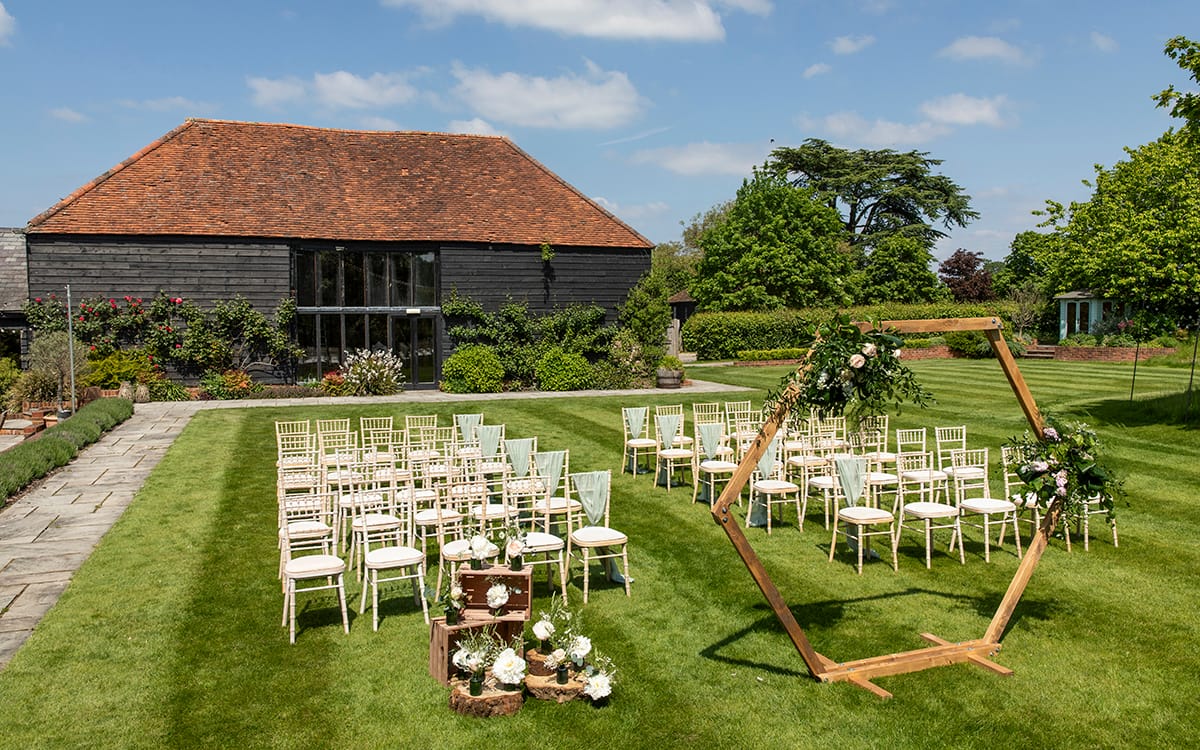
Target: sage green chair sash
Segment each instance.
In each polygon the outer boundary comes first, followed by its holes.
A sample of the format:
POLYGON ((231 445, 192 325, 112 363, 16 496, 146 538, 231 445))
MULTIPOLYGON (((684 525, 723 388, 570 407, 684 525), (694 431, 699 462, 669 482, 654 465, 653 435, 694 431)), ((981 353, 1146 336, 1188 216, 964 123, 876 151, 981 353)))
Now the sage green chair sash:
POLYGON ((679 424, 681 417, 677 414, 669 414, 665 415, 658 415, 655 417, 660 437, 664 448, 668 448, 672 446, 675 438, 678 434, 679 424))
POLYGON ((866 459, 858 456, 837 456, 834 461, 839 480, 846 500, 847 505, 857 505, 864 492, 867 463, 866 459))
POLYGON ((634 438, 641 437, 646 421, 648 411, 648 407, 626 407, 622 409, 623 416, 630 437, 634 438))
POLYGON ((702 423, 696 427, 699 433, 702 450, 706 460, 711 460, 717 457, 719 448, 721 447, 721 437, 723 425, 719 423, 702 423))
POLYGON ((606 470, 592 472, 574 473, 569 476, 575 486, 589 524, 593 526, 599 526, 604 524, 605 512, 609 499, 611 472, 606 470))
POLYGON ((522 478, 527 475, 530 467, 530 455, 533 450, 534 438, 520 438, 518 439, 507 439, 504 443, 508 460, 513 469, 516 478, 522 478))
POLYGON ((458 414, 454 416, 459 432, 461 442, 468 442, 476 438, 475 428, 481 425, 483 414, 458 414))
POLYGON ((479 440, 480 444, 481 456, 484 458, 494 458, 498 452, 502 431, 502 425, 485 425, 481 424, 476 427, 475 433, 479 440))
POLYGON ((774 476, 775 472, 775 466, 781 438, 780 433, 777 432, 757 463, 757 467, 760 478, 766 479, 774 476))
POLYGON ((557 489, 561 479, 566 456, 566 450, 539 452, 534 454, 534 461, 538 475, 543 481, 545 489, 545 498, 551 498, 557 489))

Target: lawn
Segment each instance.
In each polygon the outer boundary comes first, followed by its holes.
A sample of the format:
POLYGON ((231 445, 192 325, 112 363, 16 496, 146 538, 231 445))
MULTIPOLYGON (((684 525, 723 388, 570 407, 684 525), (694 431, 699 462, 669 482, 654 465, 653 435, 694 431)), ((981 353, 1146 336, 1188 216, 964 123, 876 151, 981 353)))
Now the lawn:
MULTIPOLYGON (((572 471, 619 467, 621 405, 719 399, 650 391, 642 398, 511 400, 465 404, 297 407, 205 411, 197 415, 22 650, 0 676, 0 747, 425 747, 429 748, 564 747, 1170 747, 1192 743, 1200 725, 1191 688, 1200 672, 1200 629, 1195 614, 1200 595, 1200 517, 1194 506, 1200 482, 1200 443, 1193 428, 1163 422, 1154 394, 1182 390, 1187 371, 1143 367, 1138 376, 1138 402, 1128 404, 1130 366, 1026 361, 1021 367, 1042 410, 1097 426, 1113 464, 1126 475, 1128 499, 1119 505, 1120 548, 1114 548, 1105 528, 1094 533, 1090 553, 1053 540, 1013 617, 996 660, 1016 671, 1008 679, 966 664, 877 680, 896 697, 886 702, 852 685, 815 683, 727 540, 687 489, 655 489, 648 478, 614 474, 613 525, 629 534, 633 597, 602 583, 582 612, 595 644, 618 664, 616 691, 607 708, 529 701, 514 718, 470 720, 447 710, 447 691, 427 675, 428 630, 409 598, 400 593, 386 600, 379 632, 371 632, 370 615, 354 617, 347 637, 329 600, 307 598, 295 647, 279 624, 281 600, 276 567, 273 420, 282 418, 483 411, 488 422, 505 422, 510 436, 537 435, 542 449, 570 448, 572 471)), ((923 647, 920 631, 959 641, 981 636, 1019 562, 1008 544, 985 564, 978 530, 968 531, 966 566, 939 547, 928 572, 916 537, 901 541, 899 574, 876 562, 856 577, 849 554, 827 563, 829 534, 821 529, 819 503, 800 532, 790 518, 770 537, 756 528, 748 536, 818 652, 840 661, 923 647)), ((935 361, 912 365, 938 403, 893 415, 893 427, 967 424, 970 444, 991 447, 996 464, 1002 441, 1025 430, 1024 419, 995 361, 935 361)), ((696 368, 691 375, 761 388, 775 385, 784 368, 696 368)), ((569 588, 573 605, 581 602, 579 566, 569 588)), ((537 586, 534 613, 549 600, 544 586, 537 586)))

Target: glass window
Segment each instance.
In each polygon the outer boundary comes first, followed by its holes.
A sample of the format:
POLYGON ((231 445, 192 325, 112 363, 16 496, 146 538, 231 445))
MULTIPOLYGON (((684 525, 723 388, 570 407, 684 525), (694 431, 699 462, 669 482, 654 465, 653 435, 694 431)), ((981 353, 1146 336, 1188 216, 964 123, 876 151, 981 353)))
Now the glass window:
POLYGON ((316 254, 310 251, 300 251, 295 254, 295 275, 297 306, 316 306, 317 296, 316 254))
POLYGON ((414 272, 413 277, 414 291, 412 303, 417 305, 432 306, 437 304, 436 295, 437 286, 436 269, 436 254, 432 251, 413 255, 414 272))
POLYGON ((385 253, 377 252, 366 253, 367 295, 366 305, 376 307, 384 307, 389 305, 388 288, 388 258, 385 253))
POLYGON ((345 314, 344 319, 344 352, 350 353, 366 347, 365 314, 345 314))
MULTIPOLYGON (((299 360, 297 374, 299 379, 316 378, 321 376, 319 351, 317 339, 317 315, 301 314, 296 317, 297 343, 303 350, 299 360)), ((310 264, 314 261, 311 254, 307 256, 310 264)))
POLYGON ((341 316, 334 314, 319 315, 319 329, 321 336, 319 343, 320 359, 320 367, 323 373, 332 370, 336 370, 341 360, 342 343, 341 316))
POLYGON ((413 383, 432 383, 436 381, 436 363, 435 359, 436 347, 436 320, 428 317, 423 317, 416 320, 416 349, 415 364, 416 372, 410 375, 413 383))
POLYGON ((410 269, 411 253, 392 253, 391 258, 391 306, 402 307, 410 304, 410 269))
POLYGON ((368 340, 369 348, 373 351, 381 350, 389 351, 390 347, 388 333, 388 322, 389 316, 385 314, 373 314, 368 316, 368 340))
POLYGON ((1066 302, 1066 336, 1072 335, 1076 331, 1077 313, 1077 306, 1075 302, 1066 302))
POLYGON ((322 306, 338 306, 340 302, 338 293, 339 255, 335 250, 323 250, 319 252, 317 260, 319 272, 319 290, 317 305, 322 306))
POLYGON ((1078 330, 1082 333, 1089 333, 1090 313, 1090 303, 1086 302, 1079 302, 1079 319, 1078 330))
POLYGON ((365 254, 360 252, 342 251, 343 290, 343 306, 352 307, 360 307, 365 305, 364 287, 365 283, 364 263, 365 254))

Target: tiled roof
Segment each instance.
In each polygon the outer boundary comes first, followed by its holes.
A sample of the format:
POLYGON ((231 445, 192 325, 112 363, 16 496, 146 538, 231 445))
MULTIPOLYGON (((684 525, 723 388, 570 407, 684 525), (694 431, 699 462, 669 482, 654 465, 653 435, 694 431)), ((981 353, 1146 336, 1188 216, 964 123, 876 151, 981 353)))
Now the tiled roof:
POLYGON ((647 248, 653 244, 503 137, 418 132, 352 131, 291 125, 191 119, 31 220, 26 230, 31 234, 170 235, 381 241, 486 242, 534 245, 647 248))

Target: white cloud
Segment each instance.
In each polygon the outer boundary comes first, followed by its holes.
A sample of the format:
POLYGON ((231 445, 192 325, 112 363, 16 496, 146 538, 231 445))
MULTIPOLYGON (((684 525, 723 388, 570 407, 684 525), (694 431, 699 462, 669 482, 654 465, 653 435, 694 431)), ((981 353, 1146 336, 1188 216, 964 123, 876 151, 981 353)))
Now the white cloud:
POLYGON ((652 39, 706 41, 723 39, 725 32, 718 7, 766 16, 772 10, 770 0, 382 0, 384 5, 413 9, 430 23, 447 24, 460 16, 476 16, 512 27, 527 26, 569 35, 616 39, 652 39))
POLYGON ((361 127, 369 130, 386 131, 398 131, 403 129, 398 122, 389 118, 378 116, 366 116, 359 120, 361 127))
POLYGON ((161 98, 142 100, 121 100, 117 102, 122 106, 132 109, 139 109, 160 112, 180 111, 192 113, 211 112, 218 108, 214 105, 209 103, 192 100, 181 96, 173 96, 161 98))
POLYGON ((409 75, 402 73, 375 73, 366 78, 346 71, 337 71, 330 73, 316 73, 310 82, 294 77, 275 79, 248 76, 247 83, 251 90, 254 104, 270 108, 312 100, 326 107, 337 109, 364 109, 383 108, 407 103, 417 96, 417 90, 408 82, 409 75))
POLYGON ((836 54, 843 55, 856 53, 875 43, 875 37, 871 35, 849 36, 837 36, 830 44, 832 51, 836 54))
POLYGON ((7 45, 11 36, 15 33, 16 23, 14 18, 6 9, 3 3, 0 1, 0 45, 7 45))
POLYGON ((76 123, 86 122, 89 119, 84 115, 68 107, 59 107, 50 110, 50 114, 53 118, 67 122, 76 123))
POLYGON ((506 136, 508 134, 498 130, 485 120, 478 118, 473 118, 469 120, 454 120, 449 123, 448 129, 450 133, 461 134, 483 135, 506 136))
POLYGON ((768 148, 752 144, 721 144, 706 142, 700 142, 677 147, 668 147, 639 151, 630 158, 634 164, 654 164, 681 175, 689 176, 708 175, 731 175, 749 177, 754 167, 762 164, 767 155, 768 148))
POLYGON ((280 79, 272 79, 257 77, 247 77, 247 84, 252 91, 252 99, 256 105, 271 108, 292 102, 303 100, 306 96, 306 88, 304 83, 299 79, 292 77, 280 79))
POLYGON ((992 59, 1011 64, 1028 64, 1030 60, 1026 53, 1019 48, 997 37, 964 36, 957 39, 938 53, 942 56, 958 60, 992 59))
POLYGON ((863 11, 876 15, 885 13, 891 9, 895 4, 890 0, 865 0, 861 3, 863 11))
POLYGON ((1112 37, 1097 31, 1090 32, 1090 39, 1092 44, 1097 50, 1107 53, 1115 52, 1119 46, 1116 40, 1112 37))
POLYGON ((663 126, 640 132, 630 136, 621 137, 603 142, 597 145, 604 147, 627 143, 641 140, 670 131, 671 127, 667 126, 663 126))
POLYGON ((816 76, 826 74, 832 71, 832 66, 825 63, 816 63, 809 66, 803 71, 803 77, 806 79, 812 78, 816 76))
POLYGON ((667 212, 671 208, 666 202, 656 201, 644 204, 622 205, 599 196, 592 196, 593 200, 611 213, 618 216, 627 221, 639 220, 661 215, 667 212))
POLYGON ((856 112, 841 112, 824 117, 817 124, 832 137, 841 141, 870 146, 881 146, 888 147, 920 144, 949 133, 951 129, 948 125, 927 121, 908 124, 879 119, 867 120, 856 112))
POLYGON ((330 107, 355 109, 385 107, 406 103, 416 96, 416 89, 409 84, 405 75, 393 73, 375 73, 367 79, 345 71, 337 71, 329 74, 314 74, 313 88, 314 94, 320 102, 330 107))
POLYGON ((453 92, 481 115, 491 120, 520 126, 571 129, 604 129, 626 124, 638 114, 642 103, 637 91, 625 73, 603 70, 590 61, 585 61, 587 70, 583 75, 570 73, 554 78, 527 76, 511 72, 497 74, 456 64, 452 72, 459 81, 453 92))
POLYGON ((949 125, 973 125, 982 124, 1000 128, 1008 123, 1002 111, 1010 106, 1006 96, 1000 95, 988 98, 979 98, 957 93, 924 102, 920 106, 920 111, 932 121, 949 125))

